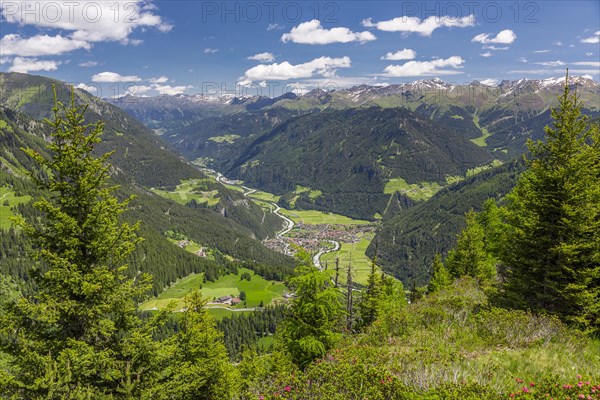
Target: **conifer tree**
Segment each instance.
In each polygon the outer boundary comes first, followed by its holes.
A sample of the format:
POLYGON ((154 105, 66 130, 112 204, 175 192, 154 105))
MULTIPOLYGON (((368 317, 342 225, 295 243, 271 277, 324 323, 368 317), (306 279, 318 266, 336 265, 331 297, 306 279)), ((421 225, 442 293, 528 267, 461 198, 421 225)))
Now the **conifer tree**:
POLYGON ((490 280, 495 274, 495 262, 492 256, 487 253, 485 246, 485 233, 483 228, 477 221, 477 217, 475 212, 472 210, 466 214, 466 227, 462 232, 457 235, 457 243, 454 249, 449 252, 447 259, 447 265, 448 271, 452 276, 456 278, 467 275, 478 278, 482 280, 490 280))
POLYGON ((508 269, 506 291, 516 304, 537 311, 549 312, 560 316, 566 320, 575 322, 586 328, 600 332, 600 141, 598 124, 590 124, 587 116, 582 115, 579 97, 570 88, 567 74, 563 92, 558 98, 559 106, 552 110, 553 125, 545 128, 545 141, 528 141, 530 156, 526 158, 527 169, 520 178, 517 185, 508 197, 507 218, 508 226, 507 239, 500 258, 508 269))
POLYGON ((39 289, 34 298, 20 298, 8 311, 2 323, 5 329, 2 343, 4 350, 13 355, 19 395, 29 398, 41 397, 68 398, 80 396, 105 397, 120 390, 128 375, 140 372, 127 347, 132 334, 140 325, 135 300, 150 288, 150 277, 144 274, 129 278, 124 260, 140 240, 136 234, 138 226, 119 222, 119 216, 125 211, 130 200, 120 201, 112 194, 116 188, 107 185, 110 167, 106 162, 111 153, 94 156, 94 148, 100 142, 104 124, 85 125, 84 120, 85 106, 76 106, 73 91, 68 108, 56 101, 53 109, 54 119, 48 122, 53 129, 52 142, 48 147, 52 154, 48 159, 31 148, 24 151, 47 172, 41 177, 31 176, 35 183, 49 194, 33 204, 44 216, 43 220, 18 218, 16 222, 35 243, 37 264, 30 272, 39 289))
POLYGON ((289 315, 280 326, 280 332, 283 344, 295 363, 302 368, 306 367, 312 361, 324 355, 336 343, 340 336, 338 331, 343 313, 343 307, 340 301, 340 291, 332 285, 330 274, 326 271, 320 271, 310 263, 309 257, 300 255, 300 259, 306 262, 296 268, 295 276, 291 278, 289 284, 291 288, 295 290, 295 296, 291 305, 289 315))
POLYGON ((193 297, 181 324, 182 329, 177 336, 163 342, 154 340, 171 310, 167 308, 145 322, 137 314, 137 302, 151 288, 151 276, 141 273, 129 273, 125 260, 141 239, 136 234, 138 226, 119 222, 131 199, 120 201, 115 196, 116 187, 108 185, 110 166, 107 161, 111 153, 97 156, 94 151, 103 130, 103 123, 85 124, 84 117, 86 106, 76 106, 74 92, 67 107, 55 101, 53 121, 48 121, 53 129, 49 149, 51 154, 48 158, 30 148, 24 151, 46 170, 44 174, 30 177, 46 195, 33 204, 40 212, 28 220, 20 217, 15 221, 35 243, 37 264, 28 272, 37 285, 34 296, 19 298, 4 305, 5 311, 0 313, 0 350, 10 355, 9 376, 0 376, 2 396, 33 399, 106 399, 158 398, 163 394, 174 394, 167 398, 184 398, 163 384, 164 377, 184 378, 189 393, 209 393, 211 399, 230 399, 230 370, 219 363, 229 364, 219 337, 197 298, 193 297), (201 377, 205 367, 217 371, 219 377, 215 378, 210 371, 201 377), (185 347, 185 356, 180 353, 185 347))
POLYGON ((160 377, 142 397, 155 399, 228 400, 232 398, 237 385, 236 373, 229 361, 225 347, 222 341, 222 333, 217 330, 213 320, 204 307, 206 302, 199 291, 195 291, 186 296, 184 308, 179 321, 179 331, 162 344, 165 364, 160 377))
POLYGON ((436 253, 432 266, 433 272, 431 279, 428 286, 428 291, 431 293, 436 292, 443 288, 451 284, 451 278, 450 274, 444 265, 440 254, 436 253))
POLYGON ((367 286, 363 292, 359 305, 360 319, 360 325, 362 329, 371 325, 376 319, 380 309, 382 298, 382 282, 379 274, 377 270, 377 257, 372 257, 369 275, 367 281, 367 286))
POLYGON ((488 198, 483 204, 481 212, 477 213, 477 222, 481 225, 484 230, 484 238, 485 248, 488 253, 489 254, 496 259, 499 257, 500 248, 502 247, 502 241, 504 237, 504 232, 506 227, 502 220, 502 209, 498 207, 497 202, 492 198, 488 198))

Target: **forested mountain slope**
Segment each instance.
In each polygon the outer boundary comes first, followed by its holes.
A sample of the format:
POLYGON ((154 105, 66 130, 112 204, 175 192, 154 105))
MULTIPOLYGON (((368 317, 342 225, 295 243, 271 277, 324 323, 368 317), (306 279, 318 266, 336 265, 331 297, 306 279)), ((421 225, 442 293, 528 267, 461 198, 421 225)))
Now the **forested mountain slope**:
POLYGON ((372 218, 375 213, 384 211, 389 196, 384 194, 385 183, 391 178, 403 178, 410 183, 427 181, 445 184, 450 176, 463 176, 467 170, 491 161, 492 157, 488 151, 473 144, 460 133, 419 116, 406 109, 385 109, 373 107, 365 109, 334 110, 292 118, 256 139, 235 159, 228 165, 227 174, 276 194, 285 194, 294 191, 298 185, 320 192, 306 194, 298 200, 310 204, 318 209, 331 210, 359 218, 372 218))
POLYGON ((480 173, 465 180, 444 188, 427 201, 410 208, 404 208, 392 218, 384 221, 382 226, 366 252, 372 258, 377 250, 377 258, 384 270, 402 280, 406 286, 410 284, 422 285, 427 283, 431 275, 431 264, 436 253, 446 254, 456 243, 456 234, 464 228, 465 215, 470 209, 479 210, 486 199, 491 198, 499 200, 512 189, 524 167, 522 161, 515 161, 480 173))
MULTIPOLYGON (((114 163, 111 172, 113 182, 121 185, 119 196, 135 195, 131 210, 124 215, 128 221, 142 221, 140 233, 145 239, 131 257, 131 268, 152 273, 155 277, 154 290, 155 294, 170 283, 191 273, 205 272, 207 279, 214 279, 229 270, 234 270, 243 264, 272 278, 285 276, 294 264, 290 258, 265 248, 258 239, 274 236, 283 222, 276 215, 266 212, 241 194, 207 178, 197 169, 164 147, 146 127, 117 108, 80 91, 76 91, 78 103, 90 103, 90 123, 99 118, 107 121, 102 145, 97 151, 116 151, 109 160, 114 163), (181 179, 197 178, 197 190, 217 192, 214 204, 183 204, 155 195, 147 185, 165 184, 169 187, 177 185, 181 179), (210 257, 199 257, 180 248, 166 238, 167 232, 175 232, 209 249, 210 257)), ((36 166, 20 148, 32 148, 44 154, 50 130, 47 125, 32 117, 44 117, 48 112, 41 106, 47 102, 43 95, 53 83, 57 85, 57 91, 67 90, 64 84, 44 78, 18 74, 2 74, 2 104, 0 108, 0 187, 19 198, 40 194, 27 177, 28 171, 36 171, 36 166), (20 94, 6 79, 15 75, 23 90, 20 94)), ((2 272, 28 279, 23 273, 32 261, 27 256, 29 243, 18 231, 4 230, 2 234, 2 272)), ((8 217, 15 212, 30 216, 34 211, 29 203, 11 204, 2 213, 2 227, 9 227, 8 217)))

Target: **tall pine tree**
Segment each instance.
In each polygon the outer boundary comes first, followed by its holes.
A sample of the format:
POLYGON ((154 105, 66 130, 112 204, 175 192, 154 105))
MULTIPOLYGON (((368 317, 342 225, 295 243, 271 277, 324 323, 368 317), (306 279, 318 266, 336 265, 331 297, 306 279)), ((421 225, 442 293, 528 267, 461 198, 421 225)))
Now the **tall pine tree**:
POLYGON ((447 259, 447 268, 451 275, 456 278, 467 275, 478 278, 484 281, 489 280, 495 275, 495 261, 491 255, 486 251, 485 240, 485 233, 484 229, 477 220, 477 214, 471 210, 466 215, 466 227, 462 232, 457 235, 457 243, 454 249, 449 252, 447 259))
POLYGON ((93 153, 103 130, 103 123, 87 125, 84 119, 86 106, 76 106, 73 91, 70 104, 66 107, 56 101, 53 121, 48 121, 53 128, 49 158, 29 148, 26 153, 45 169, 45 173, 31 178, 47 195, 33 204, 41 212, 29 219, 18 218, 17 223, 35 244, 37 264, 28 272, 38 286, 35 294, 2 304, 6 312, 0 312, 0 349, 9 355, 9 370, 0 374, 0 395, 31 399, 120 399, 143 398, 196 398, 231 399, 232 373, 224 348, 200 297, 193 294, 182 318, 179 335, 162 342, 154 339, 168 316, 168 309, 144 322, 137 314, 137 302, 151 286, 151 277, 139 272, 129 274, 125 260, 141 239, 136 236, 137 226, 120 222, 120 217, 127 208, 129 200, 119 201, 114 194, 116 187, 107 185, 110 165, 106 162, 111 153, 98 156, 93 153), (180 384, 176 387, 165 384, 166 377, 180 384))
POLYGON ((303 252, 299 252, 299 261, 304 263, 296 268, 295 275, 289 282, 290 287, 296 292, 290 308, 289 315, 282 323, 278 331, 281 335, 283 344, 295 363, 303 368, 316 359, 323 356, 337 341, 340 337, 339 329, 343 312, 343 306, 340 300, 340 290, 334 286, 330 273, 326 271, 321 271, 312 265, 310 257, 303 252))
POLYGON ((598 124, 590 124, 587 116, 582 115, 580 102, 576 92, 569 87, 567 73, 563 93, 559 97, 559 106, 552 110, 553 125, 545 127, 546 141, 529 141, 528 146, 531 154, 526 160, 528 169, 520 178, 517 185, 509 196, 507 219, 509 225, 506 242, 501 257, 508 270, 506 292, 518 304, 536 311, 550 312, 592 330, 600 331, 600 145, 598 124))
POLYGON ((5 351, 13 356, 15 376, 18 387, 13 389, 25 398, 66 398, 91 396, 99 399, 117 392, 130 373, 137 373, 138 363, 132 359, 127 345, 132 333, 140 324, 134 300, 150 288, 150 278, 143 273, 134 278, 127 276, 127 265, 123 262, 140 240, 136 234, 137 226, 119 222, 119 217, 126 209, 129 200, 120 201, 112 194, 116 188, 107 185, 110 166, 106 162, 111 153, 98 157, 93 152, 100 140, 103 124, 88 125, 84 123, 85 106, 76 106, 73 91, 70 105, 66 107, 56 101, 54 108, 54 119, 48 122, 52 127, 51 157, 47 158, 30 148, 24 151, 47 171, 42 177, 31 175, 35 183, 50 195, 35 202, 34 206, 44 215, 44 219, 17 219, 17 223, 35 243, 37 264, 30 274, 37 284, 38 291, 34 298, 22 298, 12 305, 2 321, 5 329, 2 344, 5 351))
POLYGON ((444 265, 440 254, 436 252, 432 266, 432 276, 428 285, 428 291, 431 293, 436 292, 449 285, 453 282, 452 281, 450 274, 444 265))

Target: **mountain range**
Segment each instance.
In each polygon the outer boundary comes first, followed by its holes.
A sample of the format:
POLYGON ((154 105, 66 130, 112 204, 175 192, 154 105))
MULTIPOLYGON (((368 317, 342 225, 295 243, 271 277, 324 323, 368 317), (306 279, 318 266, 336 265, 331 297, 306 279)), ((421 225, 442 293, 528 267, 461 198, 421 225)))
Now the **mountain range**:
MULTIPOLYGON (((280 196, 278 204, 289 209, 316 209, 368 220, 384 219, 367 253, 371 256, 377 255, 385 270, 406 282, 426 283, 429 273, 428 267, 435 253, 448 251, 461 227, 464 212, 479 207, 486 197, 501 198, 513 185, 521 167, 515 162, 525 151, 527 138, 541 138, 565 79, 554 79, 505 81, 495 84, 476 82, 461 86, 434 79, 387 86, 361 86, 333 91, 314 90, 303 94, 287 93, 278 97, 185 95, 149 97, 128 96, 101 100, 82 90, 75 89, 76 102, 88 105, 88 122, 106 121, 102 151, 117 150, 111 159, 114 166, 113 179, 139 198, 139 207, 131 216, 153 215, 144 228, 154 244, 145 248, 146 254, 173 254, 162 271, 154 271, 165 285, 191 271, 177 267, 177 257, 189 257, 166 240, 165 231, 178 231, 232 259, 286 268, 293 264, 286 256, 267 250, 258 240, 274 236, 282 221, 240 194, 216 182, 209 183, 197 165, 212 167, 231 179, 243 180, 245 184, 280 196), (188 207, 155 195, 152 189, 171 190, 189 178, 199 180, 197 190, 218 192, 216 204, 188 207), (436 188, 423 197, 422 188, 436 188)), ((63 103, 68 100, 69 87, 60 81, 24 74, 0 74, 0 117, 10 129, 3 128, 0 143, 3 184, 17 185, 31 166, 18 147, 43 148, 48 133, 39 120, 50 116, 54 84, 63 103)), ((584 112, 594 118, 600 117, 600 84, 583 76, 570 79, 585 105, 584 112)))

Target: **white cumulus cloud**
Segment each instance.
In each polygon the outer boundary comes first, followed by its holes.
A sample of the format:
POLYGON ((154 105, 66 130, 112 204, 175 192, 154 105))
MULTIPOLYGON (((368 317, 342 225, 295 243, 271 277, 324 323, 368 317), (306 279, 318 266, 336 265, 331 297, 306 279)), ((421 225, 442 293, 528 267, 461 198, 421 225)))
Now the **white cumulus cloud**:
POLYGON ((415 58, 417 53, 414 50, 405 48, 403 50, 399 50, 395 52, 389 52, 384 56, 380 58, 383 60, 395 60, 393 61, 402 60, 411 60, 415 58))
POLYGON ((187 85, 183 86, 178 86, 162 85, 155 84, 151 85, 152 89, 157 91, 162 95, 174 95, 183 93, 185 90, 194 88, 192 87, 194 86, 187 85))
POLYGON ((16 72, 27 73, 31 71, 52 71, 57 70, 58 66, 62 63, 58 61, 40 60, 33 58, 15 57, 12 66, 9 68, 8 72, 16 72))
POLYGON ((329 29, 323 28, 319 20, 314 19, 300 24, 296 27, 293 27, 290 32, 282 35, 281 40, 284 42, 290 42, 302 44, 322 45, 334 43, 342 43, 357 42, 364 43, 370 41, 376 40, 375 35, 368 31, 358 32, 354 32, 345 27, 337 27, 329 29))
POLYGON ((583 62, 576 62, 570 63, 570 65, 583 66, 595 67, 600 68, 600 62, 591 62, 585 61, 583 62))
POLYGON ((267 28, 267 31, 276 30, 280 30, 285 28, 284 26, 276 23, 270 23, 267 28))
POLYGON ((36 35, 28 38, 24 38, 18 34, 8 34, 0 39, 0 53, 4 55, 13 55, 30 57, 37 56, 58 55, 80 49, 91 50, 91 44, 85 41, 81 40, 72 39, 58 35, 54 36, 44 35, 36 35))
MULTIPOLYGON (((32 25, 42 28, 59 29, 70 33, 68 38, 75 41, 94 42, 117 41, 127 45, 132 40, 128 37, 137 29, 155 28, 163 32, 169 31, 173 27, 150 9, 144 7, 146 0, 133 0, 126 2, 83 1, 73 2, 54 2, 50 5, 42 7, 42 3, 38 1, 24 1, 14 2, 0 1, 0 12, 6 22, 22 25, 32 25)), ((140 41, 134 40, 134 44, 140 41)))
POLYGON ((85 84, 86 83, 80 83, 74 87, 80 89, 81 89, 86 91, 90 93, 96 93, 98 90, 98 88, 94 86, 85 84))
POLYGON ((213 54, 219 51, 219 49, 209 48, 205 48, 204 50, 204 54, 213 54))
POLYGON ((268 52, 262 52, 264 53, 259 53, 252 56, 247 57, 248 60, 251 60, 268 63, 266 62, 272 62, 275 60, 275 56, 272 53, 268 52))
POLYGON ((138 82, 142 80, 139 77, 134 75, 130 76, 123 76, 117 73, 113 72, 105 71, 107 72, 102 72, 94 75, 91 77, 92 82, 101 83, 106 83, 127 82, 138 82))
POLYGON ((305 63, 294 65, 286 61, 281 63, 265 64, 258 65, 247 70, 244 75, 244 79, 252 81, 257 80, 283 80, 305 78, 309 78, 318 75, 326 77, 334 77, 338 68, 349 68, 351 65, 351 58, 347 57, 336 58, 324 57, 317 58, 305 63))
POLYGON ((410 61, 401 65, 389 65, 384 70, 384 76, 395 77, 433 76, 434 75, 446 75, 461 74, 462 72, 455 69, 462 68, 464 61, 460 56, 452 56, 446 59, 441 59, 441 58, 430 61, 410 61), (449 70, 444 68, 454 68, 449 70))
POLYGON ((594 44, 600 43, 600 31, 596 31, 593 36, 586 38, 581 39, 581 43, 594 44))
POLYGON ((499 44, 510 44, 514 42, 517 37, 515 33, 509 29, 500 31, 496 36, 491 36, 492 34, 487 33, 483 33, 475 36, 472 40, 472 42, 478 42, 484 44, 492 43, 499 44))
POLYGON ((481 53, 480 56, 487 58, 493 56, 493 53, 492 53, 488 51, 489 52, 481 53))
POLYGON ((492 45, 486 45, 481 48, 489 50, 500 51, 509 50, 509 47, 507 46, 500 47, 492 45))
POLYGON ((160 84, 168 82, 169 78, 165 76, 161 76, 157 78, 150 78, 148 81, 151 83, 160 84))
POLYGON ((405 16, 399 17, 389 20, 377 22, 373 22, 370 17, 362 21, 362 25, 366 27, 374 27, 382 31, 394 32, 417 33, 423 36, 431 36, 434 30, 443 27, 469 27, 475 25, 475 18, 472 14, 461 18, 457 18, 448 16, 431 16, 422 20, 417 17, 411 17, 405 16))

